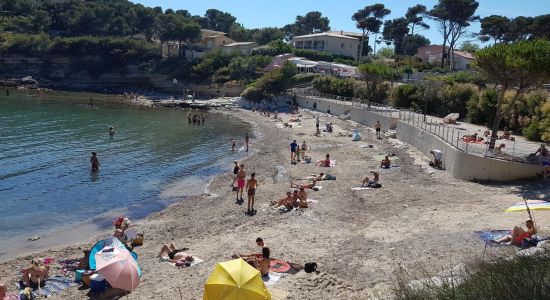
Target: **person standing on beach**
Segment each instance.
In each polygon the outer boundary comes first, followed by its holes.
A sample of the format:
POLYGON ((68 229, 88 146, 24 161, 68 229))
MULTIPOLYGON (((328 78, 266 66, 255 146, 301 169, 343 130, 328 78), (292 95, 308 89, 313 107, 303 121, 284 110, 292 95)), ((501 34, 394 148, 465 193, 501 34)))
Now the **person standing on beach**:
POLYGON ((381 125, 379 121, 377 121, 375 125, 376 133, 376 135, 377 139, 381 139, 381 125))
POLYGON ((316 118, 316 129, 319 130, 319 126, 320 122, 319 117, 318 115, 316 118))
POLYGON ((245 187, 245 181, 246 175, 244 165, 240 165, 239 170, 237 174, 237 204, 241 204, 244 203, 243 195, 243 191, 245 187), (239 198, 239 194, 240 192, 240 196, 239 198))
POLYGON ((240 169, 240 167, 238 161, 235 160, 234 163, 234 167, 233 172, 234 176, 235 176, 231 186, 233 189, 235 186, 235 182, 236 182, 238 177, 237 176, 240 169))
POLYGON ((97 157, 97 153, 96 152, 92 152, 92 157, 90 159, 92 170, 93 171, 98 171, 100 166, 100 163, 97 157))
POLYGON ((305 156, 307 149, 307 145, 305 141, 304 140, 301 146, 301 150, 302 158, 303 159, 305 160, 305 156))
POLYGON ((248 132, 246 132, 245 137, 246 148, 246 152, 248 152, 249 148, 249 136, 248 132))
POLYGON ((255 178, 255 173, 252 173, 250 178, 247 182, 246 186, 248 198, 248 205, 247 214, 251 216, 255 214, 254 206, 255 196, 257 185, 257 181, 255 178))
POLYGON ((293 140, 292 144, 291 142, 290 145, 291 157, 291 161, 294 161, 296 158, 297 151, 298 145, 296 141, 297 140, 293 140))

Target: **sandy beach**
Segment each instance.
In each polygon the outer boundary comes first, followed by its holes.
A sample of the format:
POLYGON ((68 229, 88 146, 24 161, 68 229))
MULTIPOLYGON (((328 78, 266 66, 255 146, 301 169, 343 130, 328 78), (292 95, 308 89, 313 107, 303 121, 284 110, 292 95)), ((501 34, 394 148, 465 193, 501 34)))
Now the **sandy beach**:
MULTIPOLYGON (((474 235, 474 231, 486 229, 509 229, 522 223, 528 216, 524 213, 503 213, 504 209, 522 199, 522 193, 528 191, 534 195, 546 190, 539 183, 493 184, 480 184, 453 179, 448 173, 426 167, 429 159, 410 146, 391 139, 377 140, 372 129, 325 114, 320 115, 321 124, 333 122, 335 132, 315 138, 315 113, 301 110, 302 127, 279 128, 274 120, 246 110, 236 109, 226 112, 251 123, 254 129, 252 154, 243 161, 248 174, 255 171, 258 182, 255 217, 245 215, 246 205, 235 205, 235 192, 230 191, 232 165, 227 165, 227 173, 217 177, 210 183, 206 194, 177 203, 136 223, 136 230, 146 233, 144 246, 135 249, 143 272, 142 280, 137 290, 128 295, 128 299, 202 299, 203 285, 216 263, 232 259, 231 254, 257 251, 254 241, 258 236, 264 239, 274 258, 300 264, 316 261, 319 272, 310 274, 302 272, 282 278, 268 288, 275 299, 362 299, 390 297, 399 267, 403 266, 415 275, 420 275, 418 264, 432 273, 485 254, 485 243, 474 235), (283 198, 290 187, 290 180, 323 172, 336 176, 336 180, 320 182, 322 190, 309 192, 309 198, 319 201, 308 208, 282 214, 268 205, 270 201, 283 198), (156 257, 162 244, 170 243, 189 248, 188 252, 205 261, 189 268, 178 269, 156 257), (289 143, 294 140, 312 145, 308 154, 314 161, 322 159, 328 153, 336 162, 336 166, 325 168, 303 163, 290 164, 289 143), (371 170, 379 171, 383 188, 359 191, 352 191, 371 170), (398 167, 380 171, 376 155, 396 154, 398 167), (355 143, 347 135, 356 127, 364 139, 355 143), (346 133, 344 137, 338 137, 339 132, 346 133), (371 144, 374 148, 362 147, 371 144)), ((57 260, 80 257, 82 250, 92 244, 83 244, 62 247, 0 263, 0 280, 13 292, 19 269, 27 266, 32 257, 51 257, 57 260)), ((87 299, 89 290, 71 288, 62 292, 57 299, 87 299)), ((550 213, 534 213, 539 226, 550 222, 550 213)), ((511 252, 513 248, 501 247, 490 251, 511 252)), ((59 271, 54 263, 52 270, 54 274, 59 271)), ((285 122, 292 116, 282 115, 285 122)), ((242 136, 236 143, 244 143, 242 136)))

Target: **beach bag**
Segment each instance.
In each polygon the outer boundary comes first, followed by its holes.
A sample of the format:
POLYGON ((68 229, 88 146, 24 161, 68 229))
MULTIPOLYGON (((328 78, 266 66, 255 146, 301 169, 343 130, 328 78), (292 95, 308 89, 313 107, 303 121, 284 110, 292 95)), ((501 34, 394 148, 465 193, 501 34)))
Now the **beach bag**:
POLYGON ((379 183, 372 183, 368 185, 370 188, 380 188, 383 186, 379 183))
POLYGON ((307 156, 304 156, 304 159, 305 163, 311 163, 311 157, 307 156))
POLYGON ((323 180, 336 180, 336 176, 329 174, 325 174, 325 179, 323 180))
POLYGON ((296 160, 292 160, 291 163, 292 165, 296 165, 297 163, 297 161, 296 160))
POLYGON ((317 268, 317 264, 314 262, 309 262, 311 263, 306 263, 304 267, 304 270, 306 273, 310 273, 315 272, 317 268))
POLYGON ((536 237, 534 238, 526 238, 522 241, 521 248, 522 249, 527 249, 532 247, 536 247, 539 241, 536 237))

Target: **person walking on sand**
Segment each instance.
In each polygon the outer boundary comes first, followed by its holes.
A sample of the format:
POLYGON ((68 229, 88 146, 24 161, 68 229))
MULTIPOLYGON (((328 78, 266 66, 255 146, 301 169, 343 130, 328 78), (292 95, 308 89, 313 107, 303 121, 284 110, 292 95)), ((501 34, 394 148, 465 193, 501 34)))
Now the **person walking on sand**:
POLYGON ((255 173, 251 173, 251 178, 247 181, 246 185, 248 200, 247 214, 251 216, 253 216, 256 212, 254 209, 254 207, 255 196, 257 185, 257 181, 255 178, 255 173))
POLYGON ((98 171, 100 166, 100 163, 97 157, 97 153, 96 152, 92 152, 92 157, 90 159, 92 170, 93 171, 98 171))
POLYGON ((377 121, 375 125, 376 133, 376 135, 377 139, 381 139, 381 125, 379 121, 377 121))
POLYGON ((293 140, 292 144, 291 142, 290 144, 291 160, 292 161, 294 161, 296 158, 297 153, 298 145, 296 141, 297 140, 293 140))
POLYGON ((245 134, 245 138, 246 148, 245 152, 248 152, 249 150, 249 135, 247 131, 245 134))
POLYGON ((240 165, 239 170, 237 174, 237 199, 236 203, 240 205, 240 204, 244 203, 243 195, 243 191, 245 187, 245 177, 246 179, 245 167, 244 165, 240 165), (239 196, 240 193, 240 198, 239 196))
POLYGON ((319 125, 320 123, 319 116, 316 116, 316 129, 319 130, 319 125))
POLYGON ((306 160, 305 159, 305 155, 308 147, 305 141, 304 140, 301 146, 301 149, 302 159, 306 160))

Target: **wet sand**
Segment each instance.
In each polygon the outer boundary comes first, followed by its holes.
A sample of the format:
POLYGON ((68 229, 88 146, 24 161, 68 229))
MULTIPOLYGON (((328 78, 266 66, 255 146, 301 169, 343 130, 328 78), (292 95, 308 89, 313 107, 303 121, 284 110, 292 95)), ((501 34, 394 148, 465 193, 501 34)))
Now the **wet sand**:
MULTIPOLYGON (((310 274, 303 272, 285 277, 269 288, 275 299, 363 299, 389 296, 395 283, 395 274, 401 265, 416 275, 420 264, 429 271, 444 269, 483 254, 486 245, 472 233, 484 229, 508 229, 523 222, 527 214, 502 212, 510 205, 521 200, 520 191, 525 188, 546 190, 537 184, 521 185, 486 185, 456 180, 443 171, 432 170, 426 167, 428 159, 414 149, 395 140, 375 140, 374 131, 350 121, 342 121, 332 116, 321 114, 321 124, 330 121, 334 123, 334 133, 314 138, 315 120, 311 112, 302 111, 302 128, 278 128, 273 120, 250 111, 235 110, 228 112, 252 124, 254 129, 253 154, 243 161, 248 173, 257 172, 256 216, 245 216, 246 206, 235 205, 235 194, 229 186, 232 180, 232 166, 227 166, 228 173, 217 177, 210 183, 207 194, 176 203, 165 210, 137 223, 137 230, 145 233, 145 245, 135 249, 144 274, 138 289, 129 295, 129 299, 202 299, 203 285, 216 263, 231 259, 233 253, 258 251, 253 240, 261 236, 271 249, 272 257, 296 263, 317 262, 319 272, 310 274), (336 176, 337 180, 320 182, 323 187, 319 192, 310 191, 309 198, 319 201, 306 209, 282 214, 268 205, 270 201, 282 198, 290 187, 290 178, 297 178, 322 172, 336 176), (171 242, 189 248, 189 252, 205 261, 189 268, 178 269, 155 258, 162 244, 171 242), (294 139, 308 142, 312 147, 308 154, 316 161, 328 154, 338 163, 333 167, 324 168, 309 164, 290 165, 289 143, 294 139), (381 189, 352 191, 371 170, 380 171, 381 189), (399 157, 399 167, 388 170, 379 170, 379 162, 373 156, 392 153, 399 157), (364 141, 354 142, 348 137, 338 137, 338 132, 349 133, 354 128, 359 128, 364 141), (359 147, 371 143, 375 148, 359 147)), ((62 259, 79 257, 82 249, 92 245, 88 244, 66 246, 0 263, 0 281, 12 288, 18 277, 17 271, 34 256, 62 259)), ((71 288, 60 294, 61 299, 86 299, 88 291, 71 288)), ((550 214, 535 212, 538 224, 548 224, 550 214)), ((288 121, 290 115, 283 115, 283 120, 288 121)))

